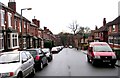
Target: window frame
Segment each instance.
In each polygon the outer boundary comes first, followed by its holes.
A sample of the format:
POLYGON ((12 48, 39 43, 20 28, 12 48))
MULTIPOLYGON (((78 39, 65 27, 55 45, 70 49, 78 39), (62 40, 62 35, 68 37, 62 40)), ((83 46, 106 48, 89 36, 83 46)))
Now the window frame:
POLYGON ((8 12, 8 27, 12 27, 12 13, 8 12))
POLYGON ((1 20, 0 23, 1 21, 1 26, 5 26, 5 11, 1 9, 0 11, 1 15, 1 20))
POLYGON ((2 33, 0 33, 0 39, 2 43, 1 45, 0 43, 1 47, 0 45, 0 51, 4 50, 4 38, 2 33))
POLYGON ((18 41, 18 33, 7 33, 10 35, 10 39, 8 36, 7 41, 8 41, 8 38, 10 42, 8 42, 8 45, 11 45, 7 47, 9 48, 7 49, 10 49, 19 48, 18 41), (14 35, 14 36, 13 37, 13 35, 14 35), (14 43, 14 41, 15 41, 15 42, 14 43))

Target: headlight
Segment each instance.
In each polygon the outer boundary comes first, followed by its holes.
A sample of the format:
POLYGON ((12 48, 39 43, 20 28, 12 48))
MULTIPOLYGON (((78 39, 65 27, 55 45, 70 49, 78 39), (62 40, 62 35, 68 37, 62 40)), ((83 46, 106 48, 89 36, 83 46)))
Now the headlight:
POLYGON ((100 59, 100 56, 95 56, 95 58, 100 59))
POLYGON ((112 59, 116 59, 116 56, 112 56, 112 59))
POLYGON ((10 73, 1 73, 1 76, 4 77, 9 77, 14 75, 14 73, 12 72, 8 72, 10 73))

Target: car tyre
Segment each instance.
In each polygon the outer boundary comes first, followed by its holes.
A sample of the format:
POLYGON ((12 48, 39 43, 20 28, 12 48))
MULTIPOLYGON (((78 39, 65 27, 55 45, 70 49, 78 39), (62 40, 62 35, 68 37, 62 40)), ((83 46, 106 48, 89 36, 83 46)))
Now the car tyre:
POLYGON ((22 73, 18 73, 17 78, 23 78, 23 74, 22 73))
POLYGON ((43 63, 41 61, 40 66, 40 70, 44 69, 43 68, 43 63))
POLYGON ((35 68, 33 68, 31 74, 32 77, 36 76, 35 75, 35 68))
POLYGON ((49 62, 51 62, 53 58, 54 57, 50 56, 49 62))
POLYGON ((48 59, 46 62, 46 67, 48 64, 48 59))
POLYGON ((90 60, 88 56, 87 55, 87 60, 89 64, 90 62, 90 60))
POLYGON ((113 63, 112 62, 111 67, 114 67, 116 65, 113 63))
POLYGON ((94 60, 91 61, 93 62, 91 62, 94 67, 96 64, 94 60))

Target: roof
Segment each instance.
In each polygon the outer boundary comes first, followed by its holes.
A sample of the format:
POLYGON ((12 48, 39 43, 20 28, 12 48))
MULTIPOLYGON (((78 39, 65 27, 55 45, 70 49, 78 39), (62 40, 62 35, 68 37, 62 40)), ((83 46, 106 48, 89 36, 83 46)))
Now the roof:
POLYGON ((117 18, 112 21, 108 23, 107 22, 107 26, 116 25, 116 24, 120 24, 120 16, 117 17, 117 18))
POLYGON ((90 44, 91 46, 98 45, 109 45, 105 42, 91 42, 90 44))
POLYGON ((98 31, 107 31, 107 25, 105 26, 103 26, 98 29, 98 31))

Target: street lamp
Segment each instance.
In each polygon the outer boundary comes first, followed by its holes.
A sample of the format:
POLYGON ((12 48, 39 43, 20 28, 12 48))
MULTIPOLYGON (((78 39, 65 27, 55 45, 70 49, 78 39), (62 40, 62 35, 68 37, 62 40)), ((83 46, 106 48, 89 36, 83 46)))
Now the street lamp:
POLYGON ((21 21, 21 50, 23 50, 23 35, 22 32, 23 34, 22 29, 22 19, 23 19, 22 15, 22 11, 25 10, 32 10, 32 8, 25 8, 21 9, 21 17, 20 15, 21 21))

